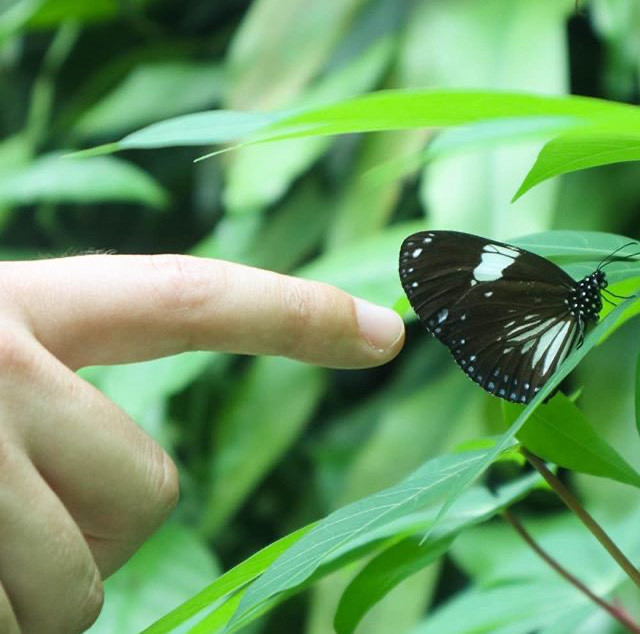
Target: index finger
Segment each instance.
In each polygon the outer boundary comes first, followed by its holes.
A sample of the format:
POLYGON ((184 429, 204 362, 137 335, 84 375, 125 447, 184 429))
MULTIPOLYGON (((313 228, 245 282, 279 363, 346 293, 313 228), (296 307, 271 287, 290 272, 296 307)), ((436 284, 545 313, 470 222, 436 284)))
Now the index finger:
POLYGON ((140 256, 90 255, 31 262, 5 262, 0 265, 2 292, 7 292, 39 341, 69 367, 139 361, 191 350, 214 350, 246 354, 281 355, 328 367, 357 368, 379 365, 392 359, 401 348, 404 336, 403 322, 395 312, 353 297, 335 287, 224 261, 176 255, 140 256))

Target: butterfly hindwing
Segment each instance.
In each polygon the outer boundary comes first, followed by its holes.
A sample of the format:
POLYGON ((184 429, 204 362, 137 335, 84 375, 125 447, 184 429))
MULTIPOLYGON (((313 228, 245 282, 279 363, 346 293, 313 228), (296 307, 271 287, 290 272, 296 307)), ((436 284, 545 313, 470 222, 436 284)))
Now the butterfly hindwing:
POLYGON ((530 400, 584 335, 584 322, 574 317, 566 301, 578 284, 554 263, 514 246, 459 232, 433 231, 414 234, 403 242, 400 257, 400 276, 405 291, 415 311, 426 328, 449 348, 454 358, 467 375, 489 392, 511 401, 526 403, 530 400))

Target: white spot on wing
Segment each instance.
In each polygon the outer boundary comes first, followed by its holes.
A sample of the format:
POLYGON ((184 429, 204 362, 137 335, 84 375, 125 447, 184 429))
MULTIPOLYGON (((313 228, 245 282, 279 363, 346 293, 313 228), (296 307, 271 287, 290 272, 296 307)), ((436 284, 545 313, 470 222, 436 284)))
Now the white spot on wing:
POLYGON ((412 253, 412 257, 415 258, 419 257, 423 250, 422 248, 416 248, 412 253))
POLYGON ((440 324, 444 322, 447 319, 448 315, 448 309, 444 308, 438 312, 438 323, 440 324))
POLYGON ((426 238, 424 238, 422 242, 424 243, 422 244, 427 244, 431 242, 432 240, 432 238, 428 237, 426 238))
POLYGON ((492 296, 493 295, 493 291, 489 291, 484 293, 484 296, 488 298, 492 296))
POLYGON ((485 247, 481 256, 481 260, 472 273, 476 281, 495 281, 501 278, 505 269, 514 262, 519 253, 517 250, 511 248, 493 244, 488 244, 485 247))

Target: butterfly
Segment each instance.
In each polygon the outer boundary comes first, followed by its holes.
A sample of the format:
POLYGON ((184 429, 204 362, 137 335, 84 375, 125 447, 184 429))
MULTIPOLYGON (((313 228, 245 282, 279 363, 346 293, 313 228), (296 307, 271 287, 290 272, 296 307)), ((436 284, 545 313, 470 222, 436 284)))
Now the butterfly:
POLYGON ((608 284, 604 269, 618 249, 604 259, 593 273, 577 281, 551 261, 521 248, 470 234, 452 231, 426 231, 410 235, 403 242, 400 253, 399 273, 402 285, 411 305, 426 329, 448 347, 458 365, 470 378, 490 393, 511 402, 528 403, 545 384, 569 353, 582 344, 588 326, 598 321, 603 299, 613 304, 604 293, 620 298, 606 289, 608 284))

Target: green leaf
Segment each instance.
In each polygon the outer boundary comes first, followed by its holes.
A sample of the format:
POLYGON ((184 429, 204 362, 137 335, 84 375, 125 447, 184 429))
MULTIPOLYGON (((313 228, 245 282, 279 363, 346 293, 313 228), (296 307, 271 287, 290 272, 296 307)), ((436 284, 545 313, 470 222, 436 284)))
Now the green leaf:
MULTIPOLYGON (((544 407, 538 408, 526 422, 516 435, 525 447, 537 455, 560 466, 580 472, 613 479, 640 488, 640 475, 598 433, 575 404, 563 394, 559 393, 544 407)), ((506 423, 510 425, 522 409, 522 406, 505 402, 503 408, 506 423)))
POLYGON ((32 163, 11 171, 4 171, 0 176, 0 204, 23 205, 42 202, 55 203, 96 203, 114 201, 144 204, 154 207, 163 207, 167 202, 166 193, 147 173, 130 163, 114 157, 102 157, 84 160, 69 159, 57 154, 50 154, 37 159, 32 163))
POLYGON ((369 562, 350 584, 342 595, 335 617, 334 626, 337 634, 351 634, 355 629, 367 611, 402 581, 433 562, 446 553, 453 541, 454 536, 424 542, 416 537, 405 539, 384 551, 369 562))
POLYGON ((323 369, 280 357, 260 357, 255 360, 242 380, 238 381, 233 392, 216 417, 215 438, 215 451, 209 474, 210 489, 208 493, 206 507, 203 511, 202 530, 208 536, 218 531, 241 504, 256 484, 290 446, 308 422, 323 393, 325 374, 323 369))
POLYGON ((208 586, 176 608, 145 629, 141 634, 166 634, 187 621, 199 612, 211 606, 214 602, 239 589, 260 575, 274 561, 284 552, 305 535, 314 526, 310 524, 274 542, 225 573, 208 586))
MULTIPOLYGON (((425 541, 412 536, 397 543, 384 550, 367 564, 352 581, 342 595, 335 618, 335 626, 338 634, 350 634, 357 626, 366 613, 384 596, 402 581, 420 570, 434 561, 447 551, 453 540, 460 532, 480 522, 485 521, 522 497, 540 482, 540 478, 533 473, 498 489, 493 496, 483 487, 472 488, 457 501, 446 521, 441 525, 433 539, 425 541)), ((431 519, 436 516, 437 511, 435 507, 431 519)), ((401 527, 396 526, 399 536, 401 527)))
MULTIPOLYGON (((620 235, 602 232, 590 231, 556 230, 532 234, 510 240, 513 244, 531 251, 548 258, 557 258, 564 257, 563 261, 568 262, 585 260, 590 261, 598 261, 609 255, 615 250, 630 242, 630 238, 620 235)), ((624 251, 619 254, 624 255, 624 251)))
POLYGON ((237 141, 255 133, 272 123, 287 116, 288 112, 258 113, 219 110, 185 115, 156 123, 124 137, 120 142, 102 146, 104 152, 111 152, 121 149, 144 149, 177 146, 208 145, 237 141))
POLYGON ((336 511, 317 524, 308 534, 287 551, 249 588, 228 627, 237 626, 270 598, 303 582, 329 557, 366 533, 389 524, 412 512, 419 511, 443 497, 461 472, 481 461, 485 454, 475 452, 462 454, 441 456, 429 461, 407 479, 395 486, 353 503, 336 511))
POLYGON ((618 127, 575 130, 551 140, 541 150, 534 164, 514 196, 512 202, 516 200, 534 186, 554 176, 593 167, 614 163, 640 160, 640 129, 636 123, 635 128, 623 130, 618 127))
POLYGON ((105 582, 106 605, 97 621, 88 631, 92 634, 111 634, 115 632, 136 632, 191 596, 218 574, 218 567, 206 545, 184 526, 170 523, 158 531, 151 539, 147 541, 126 565, 105 582))
POLYGON ((640 113, 638 108, 625 104, 578 96, 557 97, 528 94, 471 90, 390 90, 376 92, 338 102, 332 105, 302 109, 295 113, 280 111, 265 113, 222 111, 194 113, 155 124, 130 135, 108 150, 210 144, 246 140, 261 142, 290 138, 382 130, 452 126, 493 119, 567 117, 567 125, 584 126, 614 122, 622 129, 640 127, 640 113))
MULTIPOLYGON (((348 565, 355 560, 364 557, 373 551, 392 545, 402 536, 414 534, 422 530, 431 523, 437 514, 438 506, 434 505, 414 513, 410 513, 399 519, 372 530, 366 531, 357 538, 336 551, 301 583, 283 593, 279 593, 263 603, 242 624, 231 628, 234 631, 248 620, 253 620, 295 594, 300 592, 319 580, 348 565)), ((540 482, 539 475, 533 473, 500 488, 494 492, 489 492, 485 487, 473 487, 457 501, 445 524, 439 530, 437 539, 458 533, 464 528, 485 520, 502 508, 520 498, 540 482)), ((207 632, 205 625, 215 623, 217 627, 229 620, 228 601, 214 608, 193 630, 193 632, 207 632)), ((237 594, 229 600, 236 601, 237 594)))
POLYGON ((116 135, 159 120, 184 114, 213 104, 221 99, 226 83, 223 71, 218 64, 181 61, 167 61, 137 66, 122 82, 80 118, 73 132, 85 137, 89 136, 102 138, 116 135))
POLYGON ((445 604, 419 626, 412 630, 411 634, 513 634, 528 634, 556 622, 558 618, 575 609, 583 607, 586 601, 580 593, 560 578, 548 580, 544 583, 536 582, 516 582, 488 588, 476 588, 458 595, 445 604))
POLYGON ((576 125, 614 122, 622 130, 624 125, 640 126, 640 110, 634 106, 590 98, 573 96, 561 97, 495 91, 461 90, 389 90, 380 91, 327 106, 314 108, 294 114, 275 123, 257 138, 262 141, 283 138, 321 134, 321 135, 421 127, 435 127, 452 126, 485 120, 508 118, 563 116, 572 117, 576 125))
MULTIPOLYGON (((635 248, 630 239, 624 236, 609 233, 589 231, 574 231, 562 230, 533 234, 509 241, 514 244, 555 261, 576 279, 580 279, 592 273, 599 263, 618 249, 622 248, 617 257, 634 254, 635 248)), ((607 264, 606 272, 609 283, 617 283, 614 292, 623 295, 633 293, 637 286, 631 283, 634 278, 640 277, 640 262, 637 258, 630 260, 614 260, 607 264)), ((603 312, 608 313, 608 305, 603 312)))

